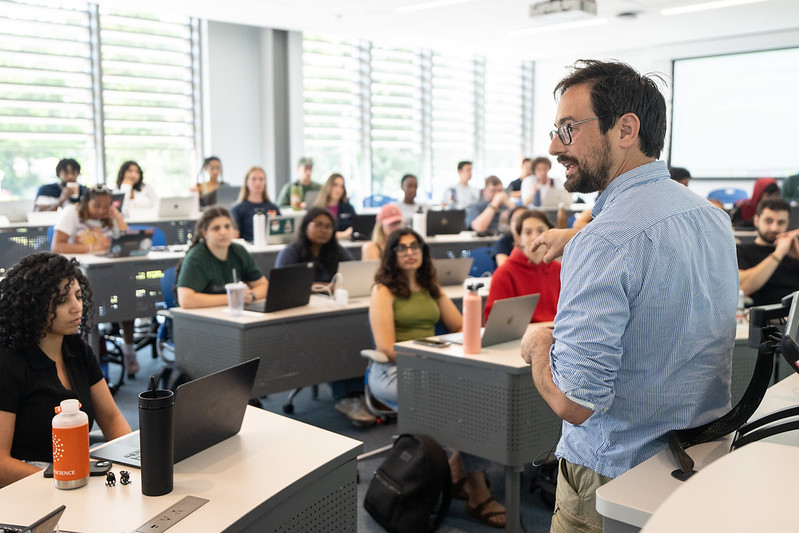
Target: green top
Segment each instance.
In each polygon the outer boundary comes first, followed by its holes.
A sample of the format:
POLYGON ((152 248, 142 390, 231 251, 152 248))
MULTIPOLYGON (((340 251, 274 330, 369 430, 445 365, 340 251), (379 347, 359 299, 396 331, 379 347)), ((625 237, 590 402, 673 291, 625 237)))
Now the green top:
POLYGON ((412 292, 410 298, 394 297, 393 307, 396 339, 399 342, 435 335, 435 324, 440 320, 440 311, 436 301, 427 290, 412 292))
POLYGON ((176 286, 190 288, 197 292, 209 294, 225 294, 225 284, 233 282, 233 270, 235 267, 237 280, 247 282, 256 281, 262 277, 262 272, 252 257, 243 246, 236 243, 230 243, 227 261, 222 261, 212 254, 203 241, 192 247, 186 255, 181 266, 176 286))
POLYGON ((797 174, 786 178, 783 180, 781 190, 781 197, 787 201, 799 201, 799 174, 797 174))
POLYGON ((322 188, 321 184, 312 181, 309 185, 301 185, 298 181, 294 181, 285 184, 282 188, 277 199, 277 205, 281 207, 290 206, 291 196, 291 188, 296 185, 300 187, 300 201, 304 201, 305 195, 307 191, 318 191, 322 188))

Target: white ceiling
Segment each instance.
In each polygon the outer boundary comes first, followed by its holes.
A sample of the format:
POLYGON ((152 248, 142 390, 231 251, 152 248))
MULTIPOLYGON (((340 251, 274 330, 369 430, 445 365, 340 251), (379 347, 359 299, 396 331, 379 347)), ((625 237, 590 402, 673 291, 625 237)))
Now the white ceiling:
MULTIPOLYGON (((662 16, 660 9, 700 3, 704 0, 597 0, 597 17, 608 19, 605 25, 553 31, 530 35, 514 35, 515 31, 552 23, 542 19, 529 18, 528 11, 534 0, 463 0, 459 3, 407 13, 398 12, 398 8, 430 2, 426 0, 227 0, 221 2, 197 2, 193 0, 139 0, 138 9, 168 10, 211 20, 283 29, 312 31, 363 38, 378 43, 407 45, 445 51, 460 51, 488 56, 498 55, 523 59, 538 59, 556 56, 587 57, 612 56, 614 52, 680 43, 709 41, 733 37, 778 34, 799 29, 799 0, 774 0, 682 15, 662 16), (634 18, 618 17, 625 12, 637 14, 634 18)), ((129 4, 129 0, 100 0, 101 3, 129 4)))

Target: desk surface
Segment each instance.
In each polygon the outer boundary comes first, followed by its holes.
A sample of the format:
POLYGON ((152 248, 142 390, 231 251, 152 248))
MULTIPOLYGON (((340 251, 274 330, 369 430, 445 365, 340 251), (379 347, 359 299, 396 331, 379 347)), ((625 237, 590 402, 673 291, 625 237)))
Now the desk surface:
MULTIPOLYGON (((88 486, 73 490, 57 490, 51 480, 35 474, 0 490, 0 507, 5 523, 29 523, 62 504, 67 507, 60 524, 61 528, 88 533, 130 532, 187 495, 208 498, 209 502, 171 528, 170 532, 222 531, 246 517, 243 527, 253 514, 268 513, 295 492, 312 485, 317 479, 355 458, 362 449, 362 444, 358 441, 252 407, 248 407, 241 433, 177 464, 174 473, 174 491, 158 498, 141 496, 140 470, 130 468, 132 484, 125 486, 106 487, 104 477, 91 477, 88 486)), ((121 467, 115 464, 112 470, 118 474, 121 467)))
MULTIPOLYGON (((604 516, 613 520, 639 527, 643 527, 656 510, 671 494, 692 482, 699 474, 686 483, 679 482, 669 474, 677 468, 669 450, 664 450, 636 467, 603 486, 597 490, 597 510, 604 516)), ((768 413, 791 406, 799 404, 799 375, 794 374, 769 388, 765 397, 752 419, 757 419, 768 413)), ((728 455, 730 436, 726 438, 692 447, 688 451, 696 464, 696 469, 700 474, 707 465, 728 455)), ((790 446, 799 446, 799 434, 791 432, 769 438, 768 441, 790 446)), ((763 488, 744 480, 744 470, 738 470, 737 485, 747 493, 764 492, 763 488)), ((745 505, 746 511, 760 515, 760 510, 753 506, 745 505)), ((748 446, 736 452, 746 450, 748 446)), ((683 530, 678 528, 673 531, 683 530)))

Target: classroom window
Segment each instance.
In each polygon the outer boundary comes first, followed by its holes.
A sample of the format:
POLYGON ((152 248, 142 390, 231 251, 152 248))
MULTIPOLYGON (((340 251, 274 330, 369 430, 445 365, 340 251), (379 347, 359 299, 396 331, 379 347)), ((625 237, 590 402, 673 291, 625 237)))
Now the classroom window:
POLYGON ((0 0, 0 178, 3 196, 32 198, 40 185, 55 180, 55 165, 60 158, 71 157, 82 163, 81 183, 115 182, 117 169, 123 160, 137 159, 149 180, 166 193, 186 190, 192 179, 196 156, 201 144, 199 102, 199 44, 197 20, 181 17, 173 17, 101 7, 90 3, 49 0, 27 1, 0 0))

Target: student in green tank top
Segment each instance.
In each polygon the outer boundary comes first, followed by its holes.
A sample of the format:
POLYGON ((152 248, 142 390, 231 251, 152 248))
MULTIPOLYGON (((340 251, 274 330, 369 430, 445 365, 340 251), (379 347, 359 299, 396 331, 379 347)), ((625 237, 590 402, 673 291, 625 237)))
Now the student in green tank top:
MULTIPOLYGON (((369 317, 376 348, 388 357, 389 363, 372 363, 369 376, 369 389, 376 398, 393 404, 397 402, 396 354, 393 348, 394 343, 434 335, 435 325, 440 319, 451 332, 461 331, 462 327, 462 316, 450 298, 441 290, 428 246, 416 232, 406 227, 395 231, 387 237, 371 296, 369 317)), ((505 526, 505 512, 503 507, 494 500, 486 484, 484 472, 476 469, 479 459, 456 452, 450 457, 450 464, 456 496, 467 500, 466 511, 488 525, 501 528, 505 526)))

